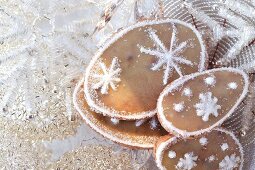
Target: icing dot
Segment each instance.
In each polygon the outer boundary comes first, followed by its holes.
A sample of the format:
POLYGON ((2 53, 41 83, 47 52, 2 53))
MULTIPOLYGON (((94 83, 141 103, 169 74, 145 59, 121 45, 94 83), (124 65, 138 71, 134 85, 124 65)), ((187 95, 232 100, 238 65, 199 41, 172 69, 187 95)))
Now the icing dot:
POLYGON ((184 109, 184 103, 182 102, 183 103, 174 104, 174 110, 177 112, 182 112, 184 109))
POLYGON ((169 150, 168 157, 171 159, 176 158, 176 152, 175 152, 171 150, 170 152, 169 150))
POLYGON ((135 122, 135 126, 138 127, 142 125, 145 121, 145 119, 140 119, 142 120, 138 120, 135 122))
POLYGON ((115 118, 111 118, 111 122, 115 125, 119 124, 119 120, 115 118))
POLYGON ((185 96, 190 97, 192 96, 192 90, 189 88, 184 88, 183 93, 181 93, 185 96))
POLYGON ((212 155, 208 157, 208 161, 211 162, 213 162, 215 160, 215 156, 213 155, 212 155))
POLYGON ((208 78, 204 78, 206 79, 204 80, 207 85, 214 86, 216 82, 216 81, 214 77, 206 77, 208 78))
POLYGON ((157 128, 158 124, 158 122, 156 118, 154 117, 153 117, 150 122, 150 128, 154 130, 157 128))
POLYGON ((203 137, 202 138, 201 137, 199 141, 202 146, 204 146, 208 144, 208 142, 207 138, 203 137))
POLYGON ((227 143, 223 143, 221 146, 222 151, 226 151, 229 147, 227 143))
POLYGON ((228 84, 228 88, 231 89, 235 90, 233 89, 237 89, 238 86, 236 82, 232 82, 228 84))

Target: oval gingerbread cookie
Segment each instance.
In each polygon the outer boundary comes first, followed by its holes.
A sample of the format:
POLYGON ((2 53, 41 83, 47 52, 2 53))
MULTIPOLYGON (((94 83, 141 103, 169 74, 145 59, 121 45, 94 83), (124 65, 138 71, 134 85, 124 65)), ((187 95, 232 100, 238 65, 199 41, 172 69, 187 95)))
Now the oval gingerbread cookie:
POLYGON ((248 76, 241 70, 230 68, 220 68, 218 69, 209 70, 201 73, 197 73, 183 77, 175 81, 165 88, 161 94, 158 101, 158 117, 163 127, 168 131, 177 135, 188 136, 197 135, 209 130, 219 125, 231 115, 246 95, 248 91, 248 76))
POLYGON ((87 68, 84 85, 85 87, 85 96, 89 106, 96 111, 108 116, 123 119, 140 119, 154 116, 156 112, 156 105, 159 95, 167 84, 181 76, 204 70, 206 61, 206 51, 200 34, 192 25, 178 20, 166 19, 168 20, 142 22, 127 28, 115 34, 99 51, 94 57, 87 68))
POLYGON ((152 148, 157 140, 162 136, 168 134, 162 127, 159 123, 156 116, 152 118, 148 119, 136 120, 120 120, 99 114, 90 110, 90 107, 88 106, 84 96, 83 79, 77 85, 74 92, 73 98, 73 102, 77 110, 85 121, 90 126, 96 131, 105 137, 117 143, 134 148, 152 148))
POLYGON ((232 132, 227 131, 223 129, 215 129, 215 130, 193 138, 180 139, 176 137, 171 137, 167 136, 160 139, 157 144, 155 150, 155 154, 157 165, 161 170, 175 170, 173 169, 182 170, 241 170, 243 166, 243 149, 239 141, 232 132))

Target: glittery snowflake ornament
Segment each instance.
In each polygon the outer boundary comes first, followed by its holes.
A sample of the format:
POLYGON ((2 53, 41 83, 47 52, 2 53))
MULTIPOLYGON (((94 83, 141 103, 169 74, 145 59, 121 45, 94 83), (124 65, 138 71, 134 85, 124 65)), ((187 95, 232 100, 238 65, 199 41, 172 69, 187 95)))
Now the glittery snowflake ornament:
POLYGON ((179 134, 183 136, 197 135, 212 129, 221 124, 230 116, 247 94, 249 82, 248 81, 248 76, 241 70, 229 68, 220 68, 185 76, 181 79, 176 80, 171 85, 167 86, 160 96, 158 102, 158 113, 159 119, 163 127, 168 131, 175 134, 179 134), (191 120, 192 124, 188 124, 191 120))
MULTIPOLYGON (((142 119, 151 117, 156 114, 156 106, 158 97, 167 84, 176 79, 185 75, 205 70, 206 56, 207 56, 202 37, 194 26, 178 20, 167 19, 163 20, 147 21, 137 23, 118 32, 111 38, 107 42, 98 52, 91 61, 86 71, 85 80, 85 95, 90 107, 102 114, 121 119, 142 119), (100 73, 94 70, 98 70, 104 73, 100 73)), ((182 110, 181 106, 176 106, 177 109, 182 110)))

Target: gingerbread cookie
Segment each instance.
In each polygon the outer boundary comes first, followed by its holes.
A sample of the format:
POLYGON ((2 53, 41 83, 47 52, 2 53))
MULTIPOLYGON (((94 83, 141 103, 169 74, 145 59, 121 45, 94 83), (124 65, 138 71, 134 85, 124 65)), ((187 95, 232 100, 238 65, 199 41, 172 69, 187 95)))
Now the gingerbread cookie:
POLYGON ((221 68, 217 69, 209 70, 201 73, 197 73, 183 77, 167 86, 161 94, 158 101, 158 116, 162 125, 167 131, 184 136, 198 135, 219 125, 231 115, 244 98, 248 91, 248 76, 241 70, 230 68, 221 68))
POLYGON ((235 170, 242 169, 243 163, 243 150, 241 145, 237 138, 231 132, 221 129, 215 129, 215 130, 193 138, 180 139, 176 137, 165 137, 159 140, 156 146, 156 150, 155 154, 157 166, 163 170, 172 170, 176 169, 181 170, 235 170))
POLYGON ((152 148, 157 140, 162 136, 168 134, 161 126, 158 121, 156 117, 150 118, 152 119, 147 119, 132 121, 119 120, 115 118, 111 118, 91 111, 84 97, 83 80, 79 82, 75 89, 73 98, 75 107, 89 126, 90 126, 99 133, 105 137, 115 142, 125 145, 133 147, 142 148, 152 148))
POLYGON ((108 116, 123 119, 141 119, 154 116, 156 112, 156 103, 160 93, 168 83, 184 75, 204 70, 206 61, 206 55, 205 48, 201 36, 193 26, 187 23, 177 20, 165 19, 167 20, 141 22, 117 33, 102 47, 90 63, 86 71, 85 82, 85 96, 90 107, 96 111, 108 116))

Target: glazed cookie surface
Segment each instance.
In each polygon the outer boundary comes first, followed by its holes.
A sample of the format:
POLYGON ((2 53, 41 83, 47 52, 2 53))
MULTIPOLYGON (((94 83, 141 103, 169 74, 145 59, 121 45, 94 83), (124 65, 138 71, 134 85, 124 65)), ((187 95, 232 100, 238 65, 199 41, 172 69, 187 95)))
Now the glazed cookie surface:
POLYGON ((88 105, 98 112, 111 117, 115 117, 121 119, 141 119, 151 117, 156 114, 156 105, 159 95, 167 84, 180 77, 180 76, 204 70, 206 59, 206 52, 200 34, 190 25, 181 21, 168 19, 159 21, 149 21, 138 23, 119 32, 110 39, 104 47, 102 47, 90 63, 87 69, 84 83, 85 89, 85 96, 88 102, 88 105))
POLYGON ((188 136, 197 135, 210 130, 215 127, 218 126, 231 115, 246 95, 248 91, 248 76, 242 71, 230 68, 220 68, 185 76, 167 86, 161 94, 158 101, 158 116, 161 123, 166 130, 177 135, 188 136))
POLYGON ((156 117, 144 120, 133 120, 128 121, 120 120, 101 115, 90 110, 90 107, 88 106, 84 97, 83 80, 76 86, 74 93, 73 100, 75 107, 85 121, 90 126, 96 131, 105 137, 117 143, 132 147, 139 148, 152 148, 157 140, 162 136, 168 134, 161 126, 158 121, 156 117))
POLYGON ((179 139, 176 137, 164 137, 157 142, 156 155, 156 159, 157 165, 160 169, 165 170, 173 170, 175 169, 182 170, 237 170, 242 169, 243 163, 243 150, 241 145, 237 138, 231 132, 221 129, 215 129, 215 130, 193 138, 179 139))

